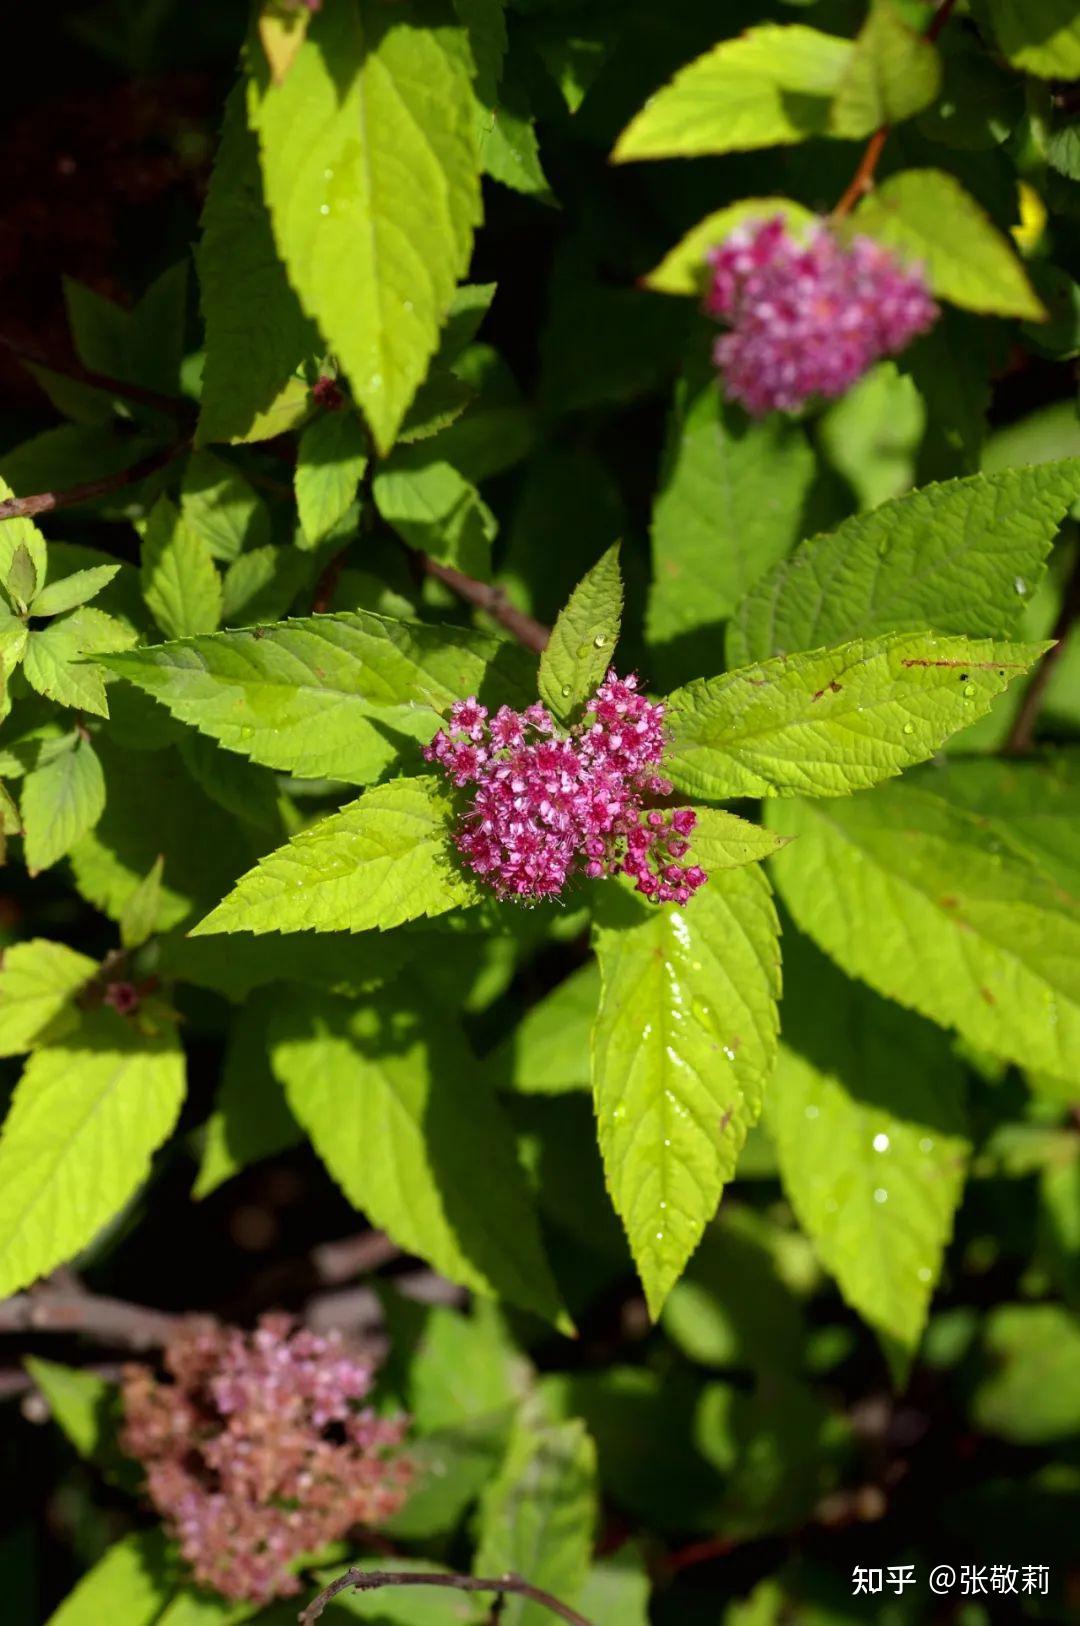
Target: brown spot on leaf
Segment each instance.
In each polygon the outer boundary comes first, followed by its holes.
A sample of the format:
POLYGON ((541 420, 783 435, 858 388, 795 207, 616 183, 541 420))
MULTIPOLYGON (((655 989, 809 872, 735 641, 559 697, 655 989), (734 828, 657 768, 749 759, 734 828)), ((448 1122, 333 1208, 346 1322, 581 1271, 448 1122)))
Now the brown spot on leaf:
POLYGON ((814 693, 813 700, 817 701, 827 692, 840 693, 843 686, 839 682, 834 679, 829 682, 826 686, 814 693))
POLYGON ((988 987, 984 986, 980 986, 979 992, 984 1001, 991 1006, 996 1006, 997 1002, 996 997, 988 987))

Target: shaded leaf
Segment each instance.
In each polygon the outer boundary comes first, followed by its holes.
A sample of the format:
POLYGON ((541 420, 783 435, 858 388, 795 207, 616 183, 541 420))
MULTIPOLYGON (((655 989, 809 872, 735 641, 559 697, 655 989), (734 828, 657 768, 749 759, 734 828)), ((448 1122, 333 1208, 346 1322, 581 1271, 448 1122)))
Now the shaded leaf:
POLYGON ((507 1123, 462 1040, 453 1030, 391 989, 359 1005, 312 993, 297 995, 275 1018, 271 1033, 271 1067, 286 1089, 289 1104, 350 1201, 408 1252, 419 1254, 448 1277, 476 1290, 506 1298, 551 1320, 558 1315, 557 1293, 541 1251, 539 1233, 507 1123), (384 1156, 371 1157, 373 1144, 384 1146, 384 1156))

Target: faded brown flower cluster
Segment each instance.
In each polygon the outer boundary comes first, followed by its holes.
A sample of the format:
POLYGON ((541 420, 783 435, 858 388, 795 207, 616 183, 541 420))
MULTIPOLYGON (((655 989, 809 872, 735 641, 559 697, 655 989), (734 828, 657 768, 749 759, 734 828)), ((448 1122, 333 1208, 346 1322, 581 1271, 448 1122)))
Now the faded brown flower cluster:
POLYGON ((339 1334, 317 1335, 298 1327, 285 1315, 265 1316, 253 1333, 195 1318, 181 1327, 164 1350, 165 1379, 139 1365, 125 1372, 123 1448, 145 1466, 147 1491, 199 1583, 231 1599, 262 1602, 298 1591, 294 1561, 343 1536, 355 1524, 377 1524, 400 1509, 410 1480, 410 1466, 398 1452, 406 1420, 382 1420, 361 1404, 371 1389, 372 1369, 347 1351, 339 1334))

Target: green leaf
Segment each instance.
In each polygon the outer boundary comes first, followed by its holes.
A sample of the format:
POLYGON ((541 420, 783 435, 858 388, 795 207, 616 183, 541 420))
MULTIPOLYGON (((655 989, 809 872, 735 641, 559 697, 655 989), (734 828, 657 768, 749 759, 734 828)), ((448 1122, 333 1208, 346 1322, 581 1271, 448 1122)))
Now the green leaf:
POLYGON ((485 703, 527 703, 533 689, 531 662, 522 651, 492 637, 458 628, 403 622, 359 610, 288 621, 265 630, 238 631, 137 650, 109 666, 165 705, 175 717, 259 763, 310 778, 328 777, 355 784, 377 779, 397 758, 410 741, 429 741, 443 712, 456 700, 477 693, 485 703))
POLYGON ((34 617, 53 616, 82 605, 97 596, 120 571, 121 565, 115 564, 74 571, 62 579, 50 583, 39 592, 33 603, 34 617))
MULTIPOLYGON (((17 517, 0 522, 0 579, 6 580, 19 547, 23 546, 29 552, 39 583, 45 582, 47 569, 45 537, 29 517, 17 517)), ((4 479, 0 476, 0 501, 11 499, 16 494, 4 479)))
POLYGON ((147 873, 126 899, 119 920, 120 937, 123 948, 130 950, 141 946, 155 933, 161 913, 161 899, 164 856, 159 855, 147 873))
POLYGON ((110 1401, 116 1394, 116 1385, 92 1371, 75 1368, 36 1357, 27 1357, 24 1364, 30 1376, 47 1401, 51 1416, 82 1457, 91 1460, 100 1455, 106 1443, 103 1439, 103 1420, 110 1408, 110 1401))
POLYGON ((515 83, 511 91, 504 91, 492 126, 482 143, 482 154, 485 172, 494 179, 514 190, 548 204, 554 204, 555 200, 542 166, 535 124, 527 111, 523 87, 515 83))
POLYGON ((220 579, 208 544, 166 496, 159 497, 148 517, 142 536, 141 567, 143 597, 166 637, 178 638, 214 632, 220 623, 222 602, 220 579))
MULTIPOLYGON (((581 1420, 537 1425, 522 1419, 514 1430, 501 1471, 486 1490, 481 1502, 479 1542, 473 1565, 475 1575, 520 1574, 567 1605, 574 1606, 585 1583, 591 1557, 596 1516, 596 1449, 581 1420)), ((550 1615, 544 1606, 508 1594, 502 1616, 507 1626, 549 1626, 550 1615)))
POLYGON ((1042 870, 1067 894, 1080 899, 1080 844, 1076 822, 1077 799, 1080 795, 1080 750, 1062 748, 1036 760, 969 760, 950 765, 950 771, 933 778, 934 791, 955 807, 975 816, 993 836, 1027 862, 1042 870))
POLYGON ((269 1066, 267 1038, 270 1021, 281 1002, 281 990, 274 987, 248 998, 234 1019, 227 1046, 221 1080, 207 1127, 198 1174, 191 1195, 198 1200, 208 1195, 245 1167, 297 1144, 304 1137, 269 1066))
POLYGON ((175 1586, 163 1533, 156 1529, 143 1534, 130 1535, 110 1545, 101 1559, 84 1577, 50 1617, 47 1626, 100 1626, 107 1621, 123 1622, 125 1626, 155 1626, 175 1586))
POLYGON ((285 616, 299 593, 314 575, 317 564, 313 556, 291 547, 264 546, 240 555, 227 567, 222 584, 222 621, 225 626, 238 625, 247 627, 274 622, 285 616))
POLYGON ((264 199, 256 136, 248 127, 242 86, 229 96, 221 139, 202 217, 202 235, 197 260, 206 333, 206 353, 198 434, 199 442, 263 440, 293 427, 309 408, 308 388, 299 372, 302 361, 322 348, 317 330, 303 312, 277 254, 264 199))
POLYGON ((982 0, 990 15, 997 40, 1004 55, 1016 66, 1045 79, 1075 80, 1080 77, 1080 23, 1073 0, 982 0))
POLYGON ((5 580, 5 589, 19 610, 24 612, 34 599, 38 588, 38 574, 32 557, 25 543, 21 542, 15 548, 5 580))
MULTIPOLYGON (((799 1369, 803 1362, 806 1330, 798 1299, 780 1272, 785 1249, 791 1244, 791 1234, 752 1209, 723 1201, 715 1220, 707 1228, 699 1248, 665 1304, 662 1321, 665 1333, 684 1354, 701 1365, 781 1374, 799 1369)), ((771 1079, 765 1101, 769 1107, 776 1084, 771 1079)), ((784 976, 787 983, 786 946, 784 976)))
POLYGON ((587 1618, 598 1626, 650 1626, 649 1601, 652 1584, 642 1553, 635 1543, 627 1542, 610 1556, 593 1565, 576 1603, 587 1618))
POLYGON ((831 99, 837 93, 854 52, 853 42, 833 37, 806 26, 764 24, 723 42, 679 71, 670 83, 654 94, 621 134, 612 155, 615 162, 722 153, 798 142, 828 130, 831 99))
POLYGON ((329 0, 315 17, 284 85, 251 86, 249 110, 259 137, 266 197, 278 246, 300 299, 338 359, 382 453, 388 451, 438 343, 439 330, 471 251, 473 230, 480 218, 480 192, 469 53, 465 36, 444 0, 411 0, 389 9, 373 0, 329 0))
POLYGON ((89 740, 74 734, 69 747, 26 776, 23 782, 20 806, 24 831, 24 857, 30 874, 35 875, 57 863, 97 822, 105 808, 105 783, 100 761, 89 740))
POLYGON ((488 1060, 488 1072, 496 1086, 526 1094, 557 1094, 588 1087, 590 1074, 589 1039, 601 992, 598 969, 592 961, 574 972, 528 1010, 504 1042, 488 1060))
POLYGON ((271 1067, 285 1088, 291 1108, 350 1202, 406 1250, 427 1260, 439 1271, 473 1290, 505 1298, 550 1320, 558 1315, 557 1294, 541 1250, 538 1228, 507 1124, 462 1037, 424 1004, 414 1006, 392 989, 360 1004, 311 993, 299 994, 275 1017, 271 1034, 271 1067), (370 1155, 374 1145, 384 1148, 381 1156, 370 1155))
POLYGON ((716 668, 714 649, 719 627, 761 575, 786 554, 799 535, 803 506, 814 475, 815 461, 803 428, 776 414, 752 423, 740 409, 725 402, 712 368, 693 371, 680 384, 672 412, 651 526, 654 575, 648 603, 647 629, 650 642, 658 645, 697 634, 692 649, 716 668))
POLYGON ((92 607, 84 607, 29 634, 23 668, 27 680, 37 692, 62 705, 103 717, 109 716, 103 674, 97 665, 84 660, 89 655, 108 654, 128 648, 134 640, 134 633, 121 622, 92 607))
POLYGON ((466 1421, 513 1409, 531 1384, 531 1363, 515 1349, 500 1309, 487 1299, 475 1299, 468 1316, 439 1304, 421 1308, 407 1300, 392 1298, 385 1305, 394 1348, 409 1352, 403 1397, 415 1428, 420 1435, 454 1428, 466 1421))
POLYGON ((657 1315, 712 1216, 749 1129, 760 1114, 763 1088, 775 1060, 779 977, 778 928, 768 883, 760 867, 715 873, 685 908, 651 907, 620 888, 608 886, 598 898, 596 944, 603 990, 593 1037, 593 1082, 600 1141, 609 1191, 625 1227, 653 1317, 657 1315))
POLYGON ((125 1204, 149 1171, 150 1157, 172 1131, 184 1094, 184 1061, 173 1031, 141 1032, 109 1009, 86 1014, 76 1031, 32 1054, 16 1087, 0 1141, 0 1295, 7 1296, 64 1263, 93 1241, 98 1231, 125 1204))
POLYGON ((315 546, 334 530, 356 497, 357 487, 367 465, 366 444, 363 427, 359 417, 347 409, 323 414, 306 427, 300 436, 295 477, 296 498, 303 534, 308 546, 315 546))
POLYGON ((434 458, 432 448, 424 445, 401 448, 375 476, 372 489, 375 503, 382 518, 397 531, 407 543, 439 561, 486 579, 490 573, 490 550, 497 531, 497 520, 474 486, 452 464, 434 458))
POLYGON ((929 485, 849 519, 832 534, 806 541, 752 589, 727 629, 727 657, 731 666, 850 639, 931 628, 939 632, 977 636, 1012 636, 1028 598, 1038 586, 1059 524, 1080 491, 1080 458, 929 485))
POLYGON ((209 908, 251 863, 259 849, 248 833, 195 783, 175 748, 150 751, 120 749, 101 733, 95 743, 106 776, 106 809, 97 826, 72 849, 70 860, 77 890, 90 902, 114 920, 120 920, 130 898, 161 854, 165 857, 156 930, 163 931, 209 908))
POLYGON ((642 279, 643 285, 657 292, 701 297, 708 274, 707 254, 709 250, 719 245, 738 227, 747 223, 782 216, 791 230, 796 231, 811 224, 816 218, 810 209, 783 197, 747 198, 713 212, 691 229, 651 272, 642 279))
POLYGON ((907 24, 893 0, 873 0, 867 19, 856 39, 853 53, 839 83, 830 116, 830 133, 843 138, 860 139, 881 126, 892 125, 912 116, 934 101, 941 84, 941 65, 935 47, 907 24))
POLYGON ((923 266, 932 293, 962 308, 984 313, 1041 320, 1046 314, 1012 245, 997 229, 982 209, 951 175, 935 169, 909 169, 889 177, 867 195, 852 215, 852 229, 873 237, 907 259, 923 266))
POLYGON ((0 1055, 11 1056, 30 1049, 60 1015, 68 1010, 76 995, 98 971, 96 962, 61 943, 36 938, 6 947, 0 966, 0 1055))
POLYGON ((984 1335, 984 1355, 988 1369, 972 1395, 972 1414, 977 1428, 1022 1445, 1039 1445, 1070 1438, 1080 1431, 1080 1330, 1076 1317, 1060 1305, 1050 1304, 998 1305, 987 1318, 984 1335))
POLYGON ((783 1039, 766 1103, 766 1120, 776 1142, 784 1190, 804 1231, 812 1238, 823 1264, 835 1277, 847 1302, 891 1345, 910 1355, 918 1344, 951 1232, 969 1149, 964 1130, 963 1071, 946 1035, 844 977, 802 939, 792 942, 785 933, 783 1039))
POLYGON ((271 539, 270 515, 265 502, 237 469, 208 451, 200 450, 192 453, 186 460, 180 488, 180 510, 182 519, 205 543, 214 558, 230 563, 247 551, 268 545, 271 539))
POLYGON ((666 718, 673 739, 664 769, 677 788, 714 801, 739 796, 842 795, 879 782, 932 755, 948 736, 984 714, 1014 678, 1026 670, 1046 647, 905 633, 868 640, 858 639, 833 649, 780 657, 712 679, 698 679, 668 696, 666 718))
POLYGON ((187 291, 187 264, 183 260, 165 271, 149 286, 132 311, 124 308, 71 278, 64 278, 64 297, 75 346, 80 359, 89 369, 166 393, 177 389, 187 291))
POLYGON ((276 937, 236 934, 227 937, 171 938, 161 945, 162 961, 166 972, 203 987, 209 987, 240 1003, 246 1000, 253 989, 277 981, 295 981, 324 991, 359 996, 395 976, 416 940, 404 934, 391 938, 335 933, 301 935, 293 933, 276 937))
POLYGON ((193 733, 185 736, 179 743, 180 754, 193 778, 211 798, 236 818, 254 827, 260 834, 267 833, 276 841, 297 827, 295 823, 286 824, 283 818, 283 801, 277 778, 270 770, 224 750, 209 738, 193 733))
MULTIPOLYGON (((911 489, 915 482, 917 458, 932 410, 922 396, 910 372, 901 372, 894 361, 885 360, 872 367, 847 393, 826 407, 816 424, 817 437, 827 462, 855 493, 859 511, 873 509, 911 489)), ((824 472, 821 487, 834 484, 824 472)))
MULTIPOLYGON (((883 994, 960 1033, 976 1047, 1062 1079, 1080 1078, 1080 905, 1052 873, 1007 837, 1008 817, 989 820, 949 798, 949 781, 965 776, 966 764, 949 764, 849 800, 770 805, 770 824, 799 840, 774 858, 777 881, 798 924, 846 970, 883 994)), ((1016 766, 1016 773, 1038 772, 1037 765, 1016 766)))
POLYGON ((710 874, 717 870, 737 868, 756 862, 771 855, 786 843, 773 832, 724 810, 705 807, 696 809, 697 823, 691 838, 691 852, 694 860, 710 874))
POLYGON ((451 839, 454 805, 435 778, 427 776, 378 785, 338 812, 324 818, 263 859, 193 931, 193 935, 215 932, 361 931, 373 928, 386 929, 414 919, 478 901, 478 886, 462 872, 451 839))
POLYGON ((623 585, 617 543, 582 578, 555 622, 548 645, 540 656, 538 687, 539 696, 556 719, 565 724, 581 710, 602 681, 612 661, 620 631, 623 602, 623 585))

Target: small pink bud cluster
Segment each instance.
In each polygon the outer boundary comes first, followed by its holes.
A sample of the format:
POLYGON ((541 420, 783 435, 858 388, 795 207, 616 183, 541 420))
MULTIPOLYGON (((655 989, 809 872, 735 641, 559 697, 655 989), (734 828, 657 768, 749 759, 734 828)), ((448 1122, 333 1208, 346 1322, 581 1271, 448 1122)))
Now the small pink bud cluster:
POLYGON ((692 809, 646 809, 645 797, 671 795, 672 784, 656 771, 664 755, 663 708, 638 693, 635 676, 620 679, 610 671, 592 698, 582 725, 561 735, 551 714, 538 702, 519 713, 504 705, 493 715, 473 697, 451 708, 449 727, 439 732, 425 752, 427 760, 437 762, 456 787, 473 787, 470 802, 454 838, 468 866, 503 899, 535 900, 559 895, 575 872, 594 877, 624 873, 636 881, 636 890, 652 901, 685 903, 707 877, 700 867, 681 864, 697 819, 692 809))
POLYGON ((714 343, 714 361, 724 377, 725 393, 756 417, 774 410, 797 411, 812 397, 831 398, 843 394, 869 367, 886 355, 897 353, 932 325, 938 313, 919 268, 903 266, 889 251, 867 236, 857 236, 845 245, 824 225, 813 227, 802 241, 792 235, 781 216, 738 227, 707 256, 712 273, 704 308, 731 328, 714 343))
POLYGON ((289 1316, 269 1315, 250 1333, 199 1318, 184 1323, 168 1344, 163 1361, 170 1380, 159 1380, 146 1366, 132 1366, 125 1371, 123 1448, 145 1466, 148 1493, 199 1583, 231 1599, 261 1602, 296 1592, 300 1584, 289 1568, 298 1558, 342 1537, 354 1524, 379 1522, 397 1511, 404 1499, 410 1475, 408 1464, 393 1452, 404 1432, 404 1420, 383 1421, 359 1404, 370 1391, 371 1366, 347 1353, 337 1332, 321 1336, 296 1327, 289 1316))

